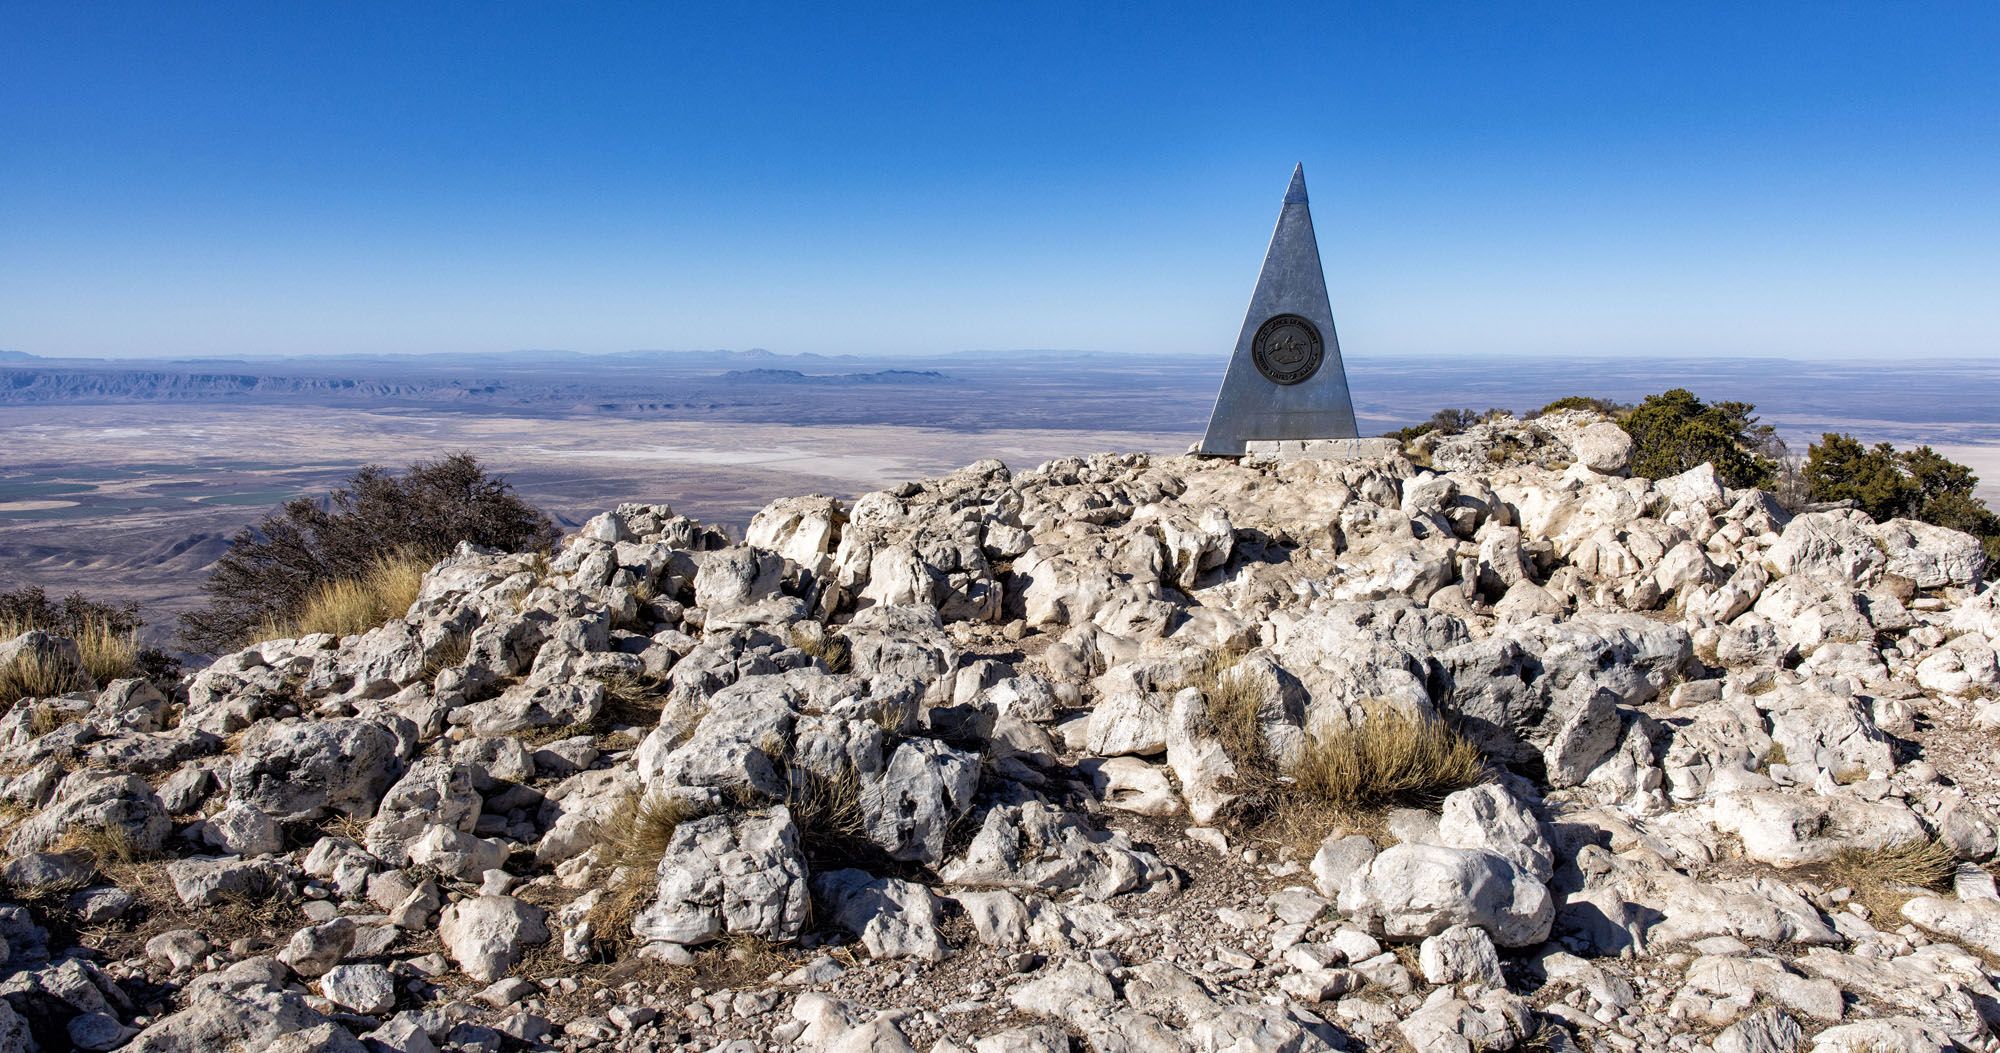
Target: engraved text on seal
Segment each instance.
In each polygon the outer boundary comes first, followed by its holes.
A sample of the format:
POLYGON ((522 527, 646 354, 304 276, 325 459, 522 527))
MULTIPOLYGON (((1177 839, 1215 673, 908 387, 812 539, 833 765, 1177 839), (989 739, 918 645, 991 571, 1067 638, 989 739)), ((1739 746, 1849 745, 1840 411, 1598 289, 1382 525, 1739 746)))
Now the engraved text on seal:
POLYGON ((1252 355, 1259 372, 1275 383, 1286 385, 1296 384, 1309 378, 1317 371, 1323 359, 1323 343, 1317 328, 1306 318, 1292 314, 1280 314, 1269 319, 1257 330, 1252 345, 1252 355))

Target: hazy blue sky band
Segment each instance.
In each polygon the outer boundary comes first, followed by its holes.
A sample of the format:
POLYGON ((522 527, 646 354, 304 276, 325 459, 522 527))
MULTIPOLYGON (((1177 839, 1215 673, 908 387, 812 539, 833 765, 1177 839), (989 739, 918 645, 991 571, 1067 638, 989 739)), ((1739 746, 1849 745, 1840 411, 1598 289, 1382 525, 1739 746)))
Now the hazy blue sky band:
POLYGON ((1342 347, 1354 362, 1373 355, 1582 353, 1901 357, 1991 355, 2000 325, 2000 9, 1991 4, 1345 5, 1010 5, 977 11, 873 4, 861 17, 818 6, 582 4, 128 4, 9 1, 0 4, 0 347, 42 354, 137 355, 738 347, 847 354, 1016 346, 1227 354, 1293 161, 1305 162, 1342 347))

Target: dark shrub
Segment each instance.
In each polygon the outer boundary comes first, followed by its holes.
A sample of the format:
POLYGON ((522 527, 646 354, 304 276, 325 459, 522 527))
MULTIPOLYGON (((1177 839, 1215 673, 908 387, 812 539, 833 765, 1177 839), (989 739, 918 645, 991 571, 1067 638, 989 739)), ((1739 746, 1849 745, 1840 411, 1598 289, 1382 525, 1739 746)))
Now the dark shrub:
POLYGON ((1773 486, 1783 448, 1773 427, 1758 423, 1752 403, 1728 402, 1705 404, 1685 388, 1648 396, 1619 422, 1633 439, 1633 474, 1657 479, 1676 475, 1705 463, 1712 464, 1722 483, 1733 488, 1773 486))
POLYGON ((238 646, 261 625, 286 623, 322 588, 333 582, 358 580, 392 554, 413 554, 428 559, 441 558, 462 541, 510 551, 546 551, 558 535, 548 516, 519 498, 505 480, 489 474, 471 454, 460 452, 437 460, 416 462, 399 476, 380 466, 363 466, 343 487, 322 498, 297 498, 237 535, 203 587, 211 599, 206 607, 181 618, 182 637, 192 649, 214 652, 238 646))
POLYGON ((1901 452, 1885 442, 1868 447, 1848 434, 1827 433, 1809 449, 1804 474, 1811 499, 1819 502, 1851 501, 1879 522, 1901 517, 1915 519, 1978 536, 1990 560, 2000 561, 2000 518, 1974 495, 1979 481, 1967 466, 1951 461, 1925 445, 1901 452))

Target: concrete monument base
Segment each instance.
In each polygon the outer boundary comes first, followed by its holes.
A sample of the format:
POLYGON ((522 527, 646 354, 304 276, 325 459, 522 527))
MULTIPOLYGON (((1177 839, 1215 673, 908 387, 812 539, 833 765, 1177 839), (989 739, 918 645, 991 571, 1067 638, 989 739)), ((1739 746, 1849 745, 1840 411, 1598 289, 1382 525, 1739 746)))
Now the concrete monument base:
POLYGON ((1244 459, 1287 461, 1308 460, 1358 461, 1395 458, 1403 455, 1403 445, 1396 438, 1373 438, 1274 440, 1251 440, 1245 443, 1244 459))

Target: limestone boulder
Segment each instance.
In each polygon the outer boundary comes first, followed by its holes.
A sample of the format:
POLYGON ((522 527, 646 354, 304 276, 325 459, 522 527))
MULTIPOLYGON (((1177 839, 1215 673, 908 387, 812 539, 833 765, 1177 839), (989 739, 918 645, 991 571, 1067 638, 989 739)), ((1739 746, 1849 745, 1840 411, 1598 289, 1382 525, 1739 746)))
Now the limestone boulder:
POLYGON ((1774 790, 1753 790, 1719 796, 1712 808, 1717 829, 1740 837, 1747 857, 1779 867, 1793 867, 1830 860, 1847 851, 1884 849, 1928 840, 1924 825, 1906 805, 1890 800, 1873 802, 1850 796, 1797 795, 1774 790))
POLYGON ((1450 793, 1443 802, 1438 823, 1437 842, 1453 848, 1484 850, 1504 857, 1538 881, 1546 883, 1554 875, 1555 854, 1541 822, 1524 803, 1498 783, 1489 783, 1450 793))
POLYGON ((230 773, 230 801, 255 807, 283 823, 308 821, 333 813, 355 818, 370 818, 383 795, 404 772, 400 737, 381 722, 362 718, 339 718, 307 722, 259 723, 246 733, 230 773))
MULTIPOLYGON (((332 1027, 341 1035, 348 1034, 309 1006, 303 994, 280 988, 276 979, 247 977, 197 987, 186 1007, 152 1022, 121 1049, 135 1053, 200 1053, 230 1049, 274 1049, 290 1035, 332 1027)), ((349 1036, 350 1046, 328 1045, 331 1050, 356 1050, 362 1047, 349 1036)))
POLYGON ((1884 556, 1886 573, 1908 579, 1921 589, 1970 586, 1984 579, 1988 561, 1979 539, 1961 532, 1911 519, 1897 518, 1881 524, 1863 528, 1879 543, 1884 556))
POLYGON ((1790 576, 1817 577, 1858 587, 1878 580, 1888 561, 1867 528, 1875 526, 1866 515, 1851 511, 1802 513, 1785 526, 1779 541, 1767 554, 1767 559, 1778 572, 1790 576))
POLYGON ((366 831, 364 845, 372 855, 396 867, 408 863, 412 846, 434 825, 469 833, 475 826, 481 811, 481 797, 473 790, 469 766, 429 757, 417 761, 384 795, 366 831))
POLYGON ((1917 663, 1915 677, 1918 685, 1928 690, 1945 694, 1962 696, 1978 692, 2000 692, 2000 655, 1980 637, 1967 634, 1954 639, 1945 646, 1932 650, 1917 663))
POLYGON ((1171 697, 1160 693, 1127 690, 1104 697, 1091 712, 1085 749, 1095 756, 1110 757, 1129 755, 1152 756, 1165 752, 1167 741, 1167 711, 1171 697))
POLYGON ((1077 765, 1078 772, 1091 779, 1093 790, 1107 807, 1153 817, 1165 817, 1178 813, 1183 807, 1165 768, 1131 756, 1088 760, 1077 765))
POLYGON ((1623 472, 1629 466, 1633 448, 1631 437, 1615 423, 1603 421, 1585 426, 1566 438, 1576 462, 1596 472, 1610 474, 1623 472))
POLYGON ((1405 843, 1385 848, 1366 868, 1351 874, 1339 895, 1339 911, 1377 935, 1401 942, 1421 940, 1457 925, 1471 925, 1486 930, 1499 947, 1524 947, 1546 940, 1554 920, 1555 904, 1546 886, 1503 857, 1484 851, 1405 843))
POLYGON ((396 988, 394 978, 386 967, 378 964, 337 965, 325 973, 320 980, 322 991, 329 1000, 350 1011, 366 1015, 377 1015, 393 1009, 396 999, 396 988))
POLYGON ((1490 756, 1507 763, 1541 765, 1551 787, 1577 785, 1617 746, 1622 726, 1618 706, 1637 706, 1654 699, 1692 658, 1692 642, 1685 630, 1629 614, 1596 614, 1558 622, 1535 620, 1437 654, 1429 686, 1440 709, 1458 719, 1465 730, 1490 756))
POLYGON ((1424 939, 1419 947, 1419 964, 1426 981, 1438 985, 1472 984, 1488 988, 1505 988, 1505 981, 1497 951, 1490 935, 1484 929, 1467 925, 1457 925, 1424 939))
POLYGON ((968 847, 945 865, 940 874, 947 883, 959 886, 1004 888, 1057 893, 1073 890, 1088 899, 1100 900, 1147 885, 1168 875, 1167 867, 1157 856, 1136 847, 1124 832, 1095 830, 1073 813, 1034 799, 1022 804, 996 807, 988 811, 968 847))
POLYGON ((844 869, 814 876, 811 886, 816 897, 831 910, 830 921, 860 938, 871 955, 877 958, 912 957, 928 961, 942 961, 949 951, 938 929, 941 916, 936 898, 924 885, 893 878, 877 878, 862 870, 844 869))
POLYGON ((806 865, 798 844, 798 834, 788 809, 780 805, 762 813, 716 814, 683 821, 676 827, 658 869, 656 898, 633 920, 633 932, 643 939, 683 945, 705 944, 732 933, 783 942, 798 937, 810 917, 810 902, 806 865))
POLYGON ((926 863, 943 859, 946 836, 953 824, 970 808, 979 781, 980 757, 933 739, 911 739, 897 746, 879 776, 868 780, 863 786, 860 803, 869 838, 895 859, 926 863))
POLYGON ((51 848, 71 834, 103 834, 141 854, 160 850, 173 826, 159 797, 143 779, 133 775, 85 770, 72 773, 60 781, 51 800, 36 814, 16 827, 6 844, 10 855, 20 856, 51 848))
POLYGON ((834 498, 815 495, 777 499, 753 516, 745 532, 745 543, 752 547, 769 551, 817 575, 824 575, 831 567, 833 554, 847 517, 842 503, 834 498))
POLYGON ((201 837, 205 843, 227 854, 253 856, 277 853, 284 848, 283 830, 277 822, 260 810, 243 803, 231 803, 202 823, 201 837))
POLYGON ((439 918, 438 940, 467 975, 485 984, 500 979, 519 963, 529 947, 545 943, 549 937, 544 910, 507 895, 481 895, 448 905, 439 918))
POLYGON ((1205 825, 1215 822, 1237 795, 1232 788, 1237 777, 1236 766, 1212 730, 1207 703, 1196 688, 1185 688, 1174 696, 1169 711, 1167 742, 1167 763, 1178 781, 1191 818, 1198 824, 1205 825))

